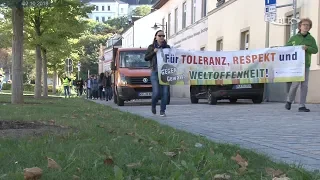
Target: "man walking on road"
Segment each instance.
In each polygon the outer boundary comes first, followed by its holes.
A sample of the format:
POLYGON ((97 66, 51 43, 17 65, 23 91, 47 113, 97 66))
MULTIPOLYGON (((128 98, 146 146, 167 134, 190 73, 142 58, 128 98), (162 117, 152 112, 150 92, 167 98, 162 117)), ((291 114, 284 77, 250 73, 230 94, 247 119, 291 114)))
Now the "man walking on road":
POLYGON ((286 109, 289 110, 291 109, 291 105, 295 98, 297 90, 300 84, 300 99, 299 112, 310 112, 310 109, 307 109, 305 105, 308 90, 309 70, 310 72, 311 58, 312 54, 316 54, 318 52, 318 48, 316 42, 314 38, 309 32, 309 31, 312 27, 312 21, 308 18, 303 18, 305 19, 301 19, 298 25, 299 31, 297 35, 291 37, 286 45, 288 46, 292 46, 303 45, 303 49, 305 50, 305 81, 299 82, 293 82, 291 85, 285 106, 286 109))

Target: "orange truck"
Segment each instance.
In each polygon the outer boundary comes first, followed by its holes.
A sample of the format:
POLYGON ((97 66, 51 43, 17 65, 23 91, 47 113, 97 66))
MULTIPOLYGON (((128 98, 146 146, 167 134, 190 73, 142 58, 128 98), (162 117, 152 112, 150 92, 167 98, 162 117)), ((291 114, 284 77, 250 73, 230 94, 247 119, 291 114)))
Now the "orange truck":
MULTIPOLYGON (((112 86, 114 97, 114 103, 120 106, 124 106, 124 102, 127 101, 139 99, 151 99, 152 95, 152 87, 150 77, 151 73, 150 62, 144 60, 147 48, 129 48, 113 47, 113 58, 111 63, 112 77, 112 86)), ((168 105, 170 102, 170 90, 168 99, 168 105)))

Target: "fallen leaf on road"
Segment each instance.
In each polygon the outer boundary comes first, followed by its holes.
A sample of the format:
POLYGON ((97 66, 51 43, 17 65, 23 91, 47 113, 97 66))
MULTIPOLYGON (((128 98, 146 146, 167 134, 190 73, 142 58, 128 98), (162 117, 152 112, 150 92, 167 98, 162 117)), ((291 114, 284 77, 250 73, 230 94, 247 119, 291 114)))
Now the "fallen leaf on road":
POLYGON ((53 169, 61 169, 60 165, 57 163, 52 159, 48 157, 47 158, 48 162, 48 166, 46 167, 53 169))
POLYGON ((137 163, 132 163, 125 165, 129 168, 135 168, 141 166, 141 163, 139 162, 137 163))
POLYGON ((168 156, 173 157, 177 155, 175 152, 164 152, 164 154, 166 154, 168 156))
POLYGON ((24 179, 27 180, 37 180, 41 178, 43 170, 42 172, 42 169, 41 169, 37 167, 33 167, 31 168, 25 168, 24 171, 24 179))
POLYGON ((218 174, 214 176, 213 179, 214 180, 230 180, 231 178, 231 176, 226 174, 218 174))
POLYGON ((115 164, 114 163, 114 162, 112 158, 113 157, 108 157, 110 158, 106 158, 104 161, 104 164, 109 165, 115 164))
POLYGON ((281 170, 276 170, 272 168, 267 168, 265 169, 267 174, 272 177, 279 177, 284 174, 281 170))

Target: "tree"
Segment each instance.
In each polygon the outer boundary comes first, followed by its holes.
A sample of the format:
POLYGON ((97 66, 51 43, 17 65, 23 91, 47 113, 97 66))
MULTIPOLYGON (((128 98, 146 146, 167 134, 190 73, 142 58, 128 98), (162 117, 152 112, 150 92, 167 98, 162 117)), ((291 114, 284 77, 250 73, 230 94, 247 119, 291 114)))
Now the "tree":
POLYGON ((29 35, 31 37, 29 43, 36 48, 36 73, 35 94, 35 98, 41 98, 41 82, 43 82, 43 96, 47 97, 48 93, 47 78, 47 69, 48 61, 47 54, 50 48, 58 47, 66 41, 71 38, 78 38, 80 34, 84 29, 85 21, 81 20, 83 17, 87 17, 87 13, 91 12, 93 9, 93 7, 89 7, 82 3, 76 0, 62 0, 51 3, 51 7, 45 9, 35 8, 30 8, 26 13, 26 23, 28 28, 26 28, 29 35), (55 16, 51 15, 55 14, 55 16))
POLYGON ((19 0, 0 0, 0 5, 12 8, 12 15, 11 13, 13 31, 12 50, 13 61, 12 62, 12 85, 11 92, 12 90, 11 103, 14 104, 21 104, 24 102, 23 97, 23 60, 23 47, 24 37, 23 33, 24 21, 24 6, 44 6, 48 4, 46 0, 23 0, 25 1, 19 0))
POLYGON ((80 57, 79 58, 81 63, 81 67, 82 71, 80 73, 80 77, 84 77, 83 78, 87 77, 87 70, 91 70, 89 71, 94 74, 98 73, 98 60, 99 56, 100 44, 104 45, 106 41, 115 31, 116 27, 109 24, 106 24, 98 22, 91 20, 90 19, 87 25, 86 30, 82 36, 78 39, 76 45, 77 53, 80 57))
POLYGON ((139 6, 133 10, 133 16, 144 16, 148 15, 151 11, 151 6, 147 5, 141 5, 143 6, 139 6))
POLYGON ((105 23, 109 25, 114 29, 116 30, 112 33, 121 33, 122 31, 130 26, 130 23, 127 17, 123 16, 123 17, 114 18, 107 21, 105 23))

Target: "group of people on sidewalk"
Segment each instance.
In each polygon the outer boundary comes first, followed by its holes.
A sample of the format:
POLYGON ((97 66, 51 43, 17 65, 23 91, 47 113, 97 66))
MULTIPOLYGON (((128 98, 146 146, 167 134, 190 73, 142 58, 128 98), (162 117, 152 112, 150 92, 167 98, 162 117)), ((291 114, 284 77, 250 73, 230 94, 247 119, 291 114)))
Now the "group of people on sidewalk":
POLYGON ((87 97, 85 98, 95 100, 97 99, 104 100, 108 101, 112 99, 113 95, 112 82, 111 77, 111 73, 107 72, 103 73, 100 73, 100 75, 98 78, 97 75, 91 75, 86 81, 87 97))

